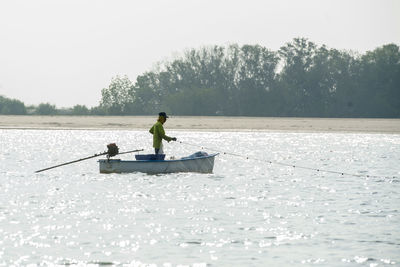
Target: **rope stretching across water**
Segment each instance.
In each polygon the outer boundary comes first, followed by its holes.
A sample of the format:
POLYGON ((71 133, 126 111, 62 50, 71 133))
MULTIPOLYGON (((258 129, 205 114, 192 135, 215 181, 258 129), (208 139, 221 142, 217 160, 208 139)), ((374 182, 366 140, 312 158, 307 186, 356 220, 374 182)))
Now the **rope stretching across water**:
POLYGON ((281 162, 269 160, 262 160, 257 158, 253 158, 235 153, 227 152, 216 149, 188 143, 180 141, 177 141, 182 144, 212 151, 220 153, 220 154, 229 155, 246 159, 249 159, 265 163, 274 164, 283 166, 296 168, 310 170, 320 172, 338 174, 344 176, 344 175, 356 177, 378 178, 383 178, 396 179, 399 177, 395 176, 387 176, 367 175, 350 173, 332 170, 328 170, 297 165, 281 162))

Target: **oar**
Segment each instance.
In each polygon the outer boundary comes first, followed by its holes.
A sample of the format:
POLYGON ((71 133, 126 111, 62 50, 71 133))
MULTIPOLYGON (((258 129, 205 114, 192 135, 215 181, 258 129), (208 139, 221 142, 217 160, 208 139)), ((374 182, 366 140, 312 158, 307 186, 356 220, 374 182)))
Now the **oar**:
MULTIPOLYGON (((95 155, 80 159, 68 162, 54 166, 43 169, 34 172, 37 173, 51 169, 66 165, 74 163, 85 160, 100 156, 105 155, 110 155, 110 152, 108 151, 103 153, 97 154, 95 154, 95 155)), ((145 149, 137 149, 139 150, 135 150, 124 152, 118 153, 114 155, 123 154, 132 153, 142 151, 145 149)))

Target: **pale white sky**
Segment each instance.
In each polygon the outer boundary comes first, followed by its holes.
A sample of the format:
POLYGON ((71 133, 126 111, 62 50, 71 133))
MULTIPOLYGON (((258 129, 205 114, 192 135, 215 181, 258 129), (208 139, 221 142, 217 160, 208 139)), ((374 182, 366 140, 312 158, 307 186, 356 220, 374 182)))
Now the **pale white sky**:
POLYGON ((0 0, 0 95, 21 100, 28 105, 49 102, 60 107, 71 107, 76 104, 83 104, 89 107, 98 106, 101 96, 101 89, 108 86, 113 76, 120 75, 128 75, 131 80, 135 81, 137 76, 151 69, 158 61, 169 59, 189 48, 198 48, 204 45, 259 44, 275 51, 295 37, 305 37, 319 45, 325 44, 332 48, 355 50, 362 53, 388 43, 400 44, 400 0, 185 0, 107 0, 0 0))

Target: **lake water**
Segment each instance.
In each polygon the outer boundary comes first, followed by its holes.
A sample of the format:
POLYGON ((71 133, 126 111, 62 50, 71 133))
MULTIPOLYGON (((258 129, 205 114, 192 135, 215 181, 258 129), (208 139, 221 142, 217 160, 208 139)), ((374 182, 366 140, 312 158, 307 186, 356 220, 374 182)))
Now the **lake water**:
MULTIPOLYGON (((186 143, 207 147, 202 149, 174 142, 163 146, 168 156, 182 157, 200 150, 211 152, 210 148, 246 156, 250 159, 221 154, 216 159, 213 174, 182 173, 161 175, 133 174, 99 174, 97 158, 35 174, 35 170, 104 152, 108 143, 115 142, 124 151, 143 148, 151 152, 151 136, 145 131, 25 130, 0 130, 0 266, 19 265, 104 265, 111 264, 123 266, 287 266, 291 265, 354 266, 400 266, 400 135, 323 133, 216 132, 176 132, 167 130, 168 134, 186 143), (321 172, 268 163, 268 160, 312 168, 366 175, 362 177, 321 172)), ((125 159, 133 159, 132 153, 119 157, 125 159)))

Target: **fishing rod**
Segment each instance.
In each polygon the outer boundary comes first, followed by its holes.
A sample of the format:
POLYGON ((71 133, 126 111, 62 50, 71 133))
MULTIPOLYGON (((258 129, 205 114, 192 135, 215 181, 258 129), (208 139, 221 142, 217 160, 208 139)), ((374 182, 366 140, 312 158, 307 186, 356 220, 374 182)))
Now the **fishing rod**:
POLYGON ((275 164, 283 166, 296 168, 310 170, 320 172, 338 174, 344 176, 344 175, 356 177, 378 178, 387 178, 394 179, 399 178, 395 176, 389 177, 391 176, 385 176, 367 175, 357 174, 338 171, 332 170, 328 170, 297 165, 281 162, 269 160, 262 160, 257 158, 253 158, 246 156, 229 152, 227 152, 212 148, 208 148, 203 146, 192 144, 180 141, 178 141, 179 143, 190 146, 198 147, 202 149, 205 149, 217 152, 222 154, 234 156, 242 158, 249 159, 262 162, 264 163, 275 164))
POLYGON ((106 152, 98 153, 100 154, 95 154, 92 156, 87 157, 68 162, 53 166, 43 169, 34 172, 37 173, 42 172, 48 170, 59 167, 71 164, 89 159, 97 157, 104 155, 107 155, 108 160, 111 157, 118 155, 142 151, 145 149, 140 149, 123 152, 119 152, 119 150, 118 146, 114 143, 106 145, 108 149, 106 152))

